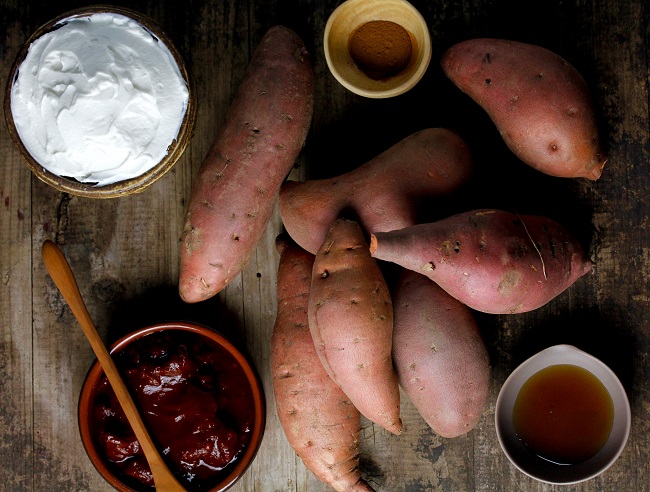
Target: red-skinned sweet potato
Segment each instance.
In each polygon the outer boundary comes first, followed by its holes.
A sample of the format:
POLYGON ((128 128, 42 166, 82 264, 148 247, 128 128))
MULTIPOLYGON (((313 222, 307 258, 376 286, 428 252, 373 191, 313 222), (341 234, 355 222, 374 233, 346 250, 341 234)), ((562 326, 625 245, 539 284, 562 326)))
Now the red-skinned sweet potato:
POLYGON ((301 39, 292 31, 282 26, 276 26, 267 31, 254 53, 246 75, 231 104, 225 119, 194 181, 188 206, 181 242, 179 292, 183 300, 190 303, 204 300, 216 294, 238 275, 254 250, 269 220, 282 183, 293 166, 307 136, 313 112, 313 72, 307 52, 301 39))
POLYGON ((438 434, 447 438, 457 437, 471 431, 478 423, 485 409, 489 395, 491 372, 488 352, 471 309, 452 297, 424 275, 405 269, 401 272, 393 292, 394 319, 393 358, 400 385, 429 426, 438 434))
POLYGON ((521 215, 500 210, 487 209, 469 211, 427 224, 421 224, 390 232, 379 232, 371 235, 370 250, 374 258, 392 262, 426 275, 454 297, 477 311, 498 314, 519 313, 533 310, 544 305, 568 288, 579 278, 591 270, 593 264, 586 256, 581 244, 570 232, 557 222, 543 216, 521 215))
POLYGON ((500 39, 478 38, 464 41, 452 46, 441 58, 442 68, 450 80, 484 109, 492 119, 507 145, 523 162, 544 173, 560 177, 583 177, 594 181, 600 177, 607 158, 600 141, 593 103, 587 84, 580 73, 562 57, 540 46, 500 39))
POLYGON ((315 257, 309 306, 309 325, 318 354, 327 372, 341 387, 350 400, 365 417, 395 434, 401 433, 399 384, 392 363, 393 310, 389 291, 379 266, 370 255, 367 242, 357 222, 338 218, 332 225, 315 257))
POLYGON ((282 234, 275 240, 280 256, 277 281, 278 295, 278 310, 271 341, 271 364, 272 382, 279 420, 288 441, 306 466, 320 480, 340 492, 369 492, 373 490, 360 476, 359 465, 359 448, 360 414, 342 390, 329 376, 322 365, 315 348, 308 323, 308 305, 314 256, 296 245, 286 234, 282 234))
POLYGON ((427 199, 449 195, 470 180, 474 168, 468 146, 455 132, 441 128, 429 128, 412 134, 353 171, 334 178, 302 182, 288 181, 282 185, 280 193, 280 211, 286 230, 301 247, 315 254, 320 247, 331 224, 344 212, 352 212, 356 216, 346 217, 358 221, 365 231, 385 231, 402 228, 416 223, 420 205, 427 199))

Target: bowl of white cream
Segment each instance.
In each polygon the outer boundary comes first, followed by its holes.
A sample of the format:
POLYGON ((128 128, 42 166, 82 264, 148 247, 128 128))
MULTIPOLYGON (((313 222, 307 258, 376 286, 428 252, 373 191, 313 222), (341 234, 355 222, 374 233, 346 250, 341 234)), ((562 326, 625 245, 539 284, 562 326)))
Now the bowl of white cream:
POLYGON ((65 13, 42 26, 29 38, 17 56, 9 77, 5 97, 5 115, 9 131, 16 146, 35 175, 58 190, 76 195, 99 198, 112 198, 142 191, 170 170, 182 154, 191 138, 196 112, 191 81, 182 57, 160 27, 149 17, 127 8, 105 5, 96 5, 65 13))

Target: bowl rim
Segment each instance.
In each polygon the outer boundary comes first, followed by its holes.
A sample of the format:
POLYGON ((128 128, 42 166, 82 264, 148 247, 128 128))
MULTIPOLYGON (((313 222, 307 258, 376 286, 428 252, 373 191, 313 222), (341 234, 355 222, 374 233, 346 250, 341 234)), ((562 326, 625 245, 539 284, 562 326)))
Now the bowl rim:
POLYGON ((587 481, 603 473, 615 463, 623 451, 627 443, 631 428, 631 410, 628 397, 624 387, 615 372, 605 363, 593 355, 570 344, 558 344, 543 349, 522 362, 508 376, 499 390, 495 405, 494 420, 496 434, 502 451, 508 459, 519 471, 538 481, 554 485, 572 485, 587 481), (505 403, 506 399, 514 401, 522 385, 533 375, 539 371, 557 364, 566 364, 575 365, 589 371, 605 385, 612 398, 615 412, 613 425, 609 440, 597 454, 585 462, 572 465, 555 465, 540 459, 540 467, 536 470, 531 470, 526 467, 523 459, 513 453, 508 445, 510 433, 503 429, 511 426, 504 423, 512 409, 509 403, 505 403), (562 471, 567 472, 563 478, 559 478, 558 466, 562 466, 562 471), (618 430, 618 437, 612 435, 618 430), (555 360, 562 358, 561 363, 555 360))
POLYGON ((193 134, 197 115, 195 83, 182 55, 160 24, 145 13, 126 7, 102 3, 98 3, 66 11, 41 25, 28 37, 16 55, 7 78, 3 102, 6 125, 11 138, 23 160, 34 174, 41 180, 59 191, 82 197, 106 199, 119 197, 143 191, 167 173, 175 164, 184 152, 193 134), (32 43, 40 37, 59 28, 62 21, 70 18, 83 17, 99 13, 114 13, 128 17, 139 23, 156 38, 161 40, 171 53, 188 88, 188 98, 187 107, 175 139, 169 144, 167 153, 160 162, 138 176, 97 187, 91 183, 85 183, 66 177, 58 175, 46 169, 29 153, 19 135, 13 119, 11 108, 11 90, 16 79, 19 67, 25 58, 32 43))
MULTIPOLYGON (((123 350, 133 342, 151 334, 171 330, 187 331, 210 339, 226 349, 236 360, 243 369, 250 384, 255 404, 254 415, 255 425, 251 434, 249 444, 233 468, 223 479, 207 492, 224 492, 234 484, 244 473, 252 463, 261 445, 266 425, 266 403, 264 391, 260 376, 247 353, 235 346, 228 338, 218 331, 206 325, 185 321, 169 321, 152 324, 135 330, 123 336, 111 344, 109 351, 112 354, 123 350)), ((121 481, 114 475, 104 461, 94 443, 92 431, 90 427, 90 419, 86 418, 91 404, 91 398, 94 394, 93 387, 103 373, 100 363, 96 358, 88 371, 82 385, 77 407, 78 427, 84 449, 90 461, 101 476, 116 489, 125 492, 138 492, 121 481)))
POLYGON ((331 73, 338 82, 350 91, 358 95, 368 98, 380 99, 394 97, 405 93, 411 89, 422 79, 430 64, 432 56, 431 36, 426 20, 417 8, 407 0, 386 0, 386 3, 395 4, 401 4, 416 18, 424 33, 424 44, 421 48, 422 54, 422 59, 410 77, 398 85, 383 89, 377 89, 363 88, 353 84, 343 75, 333 62, 329 45, 329 37, 333 24, 345 9, 356 3, 361 4, 368 0, 344 0, 331 13, 326 22, 323 34, 323 49, 327 65, 331 73))

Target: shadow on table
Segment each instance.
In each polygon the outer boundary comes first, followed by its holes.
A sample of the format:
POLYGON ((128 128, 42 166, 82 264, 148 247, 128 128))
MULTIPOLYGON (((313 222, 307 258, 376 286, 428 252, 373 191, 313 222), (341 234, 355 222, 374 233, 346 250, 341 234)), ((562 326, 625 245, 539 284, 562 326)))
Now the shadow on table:
POLYGON ((151 288, 141 296, 131 299, 126 299, 121 302, 118 309, 114 310, 109 323, 108 339, 110 343, 135 330, 153 324, 178 321, 185 321, 207 326, 219 332, 230 340, 234 344, 241 348, 244 344, 238 320, 227 308, 218 296, 209 299, 198 303, 187 304, 179 297, 177 285, 165 285, 151 288))
POLYGON ((606 309, 580 310, 569 315, 557 315, 546 318, 538 325, 522 334, 514 348, 513 369, 527 359, 543 349, 559 344, 570 344, 601 360, 617 375, 632 401, 633 396, 635 366, 640 349, 638 340, 634 333, 634 327, 624 321, 628 319, 622 309, 609 305, 606 309))

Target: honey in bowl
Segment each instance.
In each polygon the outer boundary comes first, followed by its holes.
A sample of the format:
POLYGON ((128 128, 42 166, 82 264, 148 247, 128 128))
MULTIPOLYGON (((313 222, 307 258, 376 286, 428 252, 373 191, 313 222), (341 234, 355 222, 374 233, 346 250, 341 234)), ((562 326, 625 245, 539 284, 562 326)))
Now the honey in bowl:
POLYGON ((513 409, 513 424, 516 434, 527 447, 541 458, 560 465, 573 465, 584 462, 596 454, 606 443, 612 429, 614 417, 614 406, 611 396, 603 384, 589 371, 576 365, 566 364, 555 364, 547 367, 537 372, 524 383, 517 396, 513 409))

